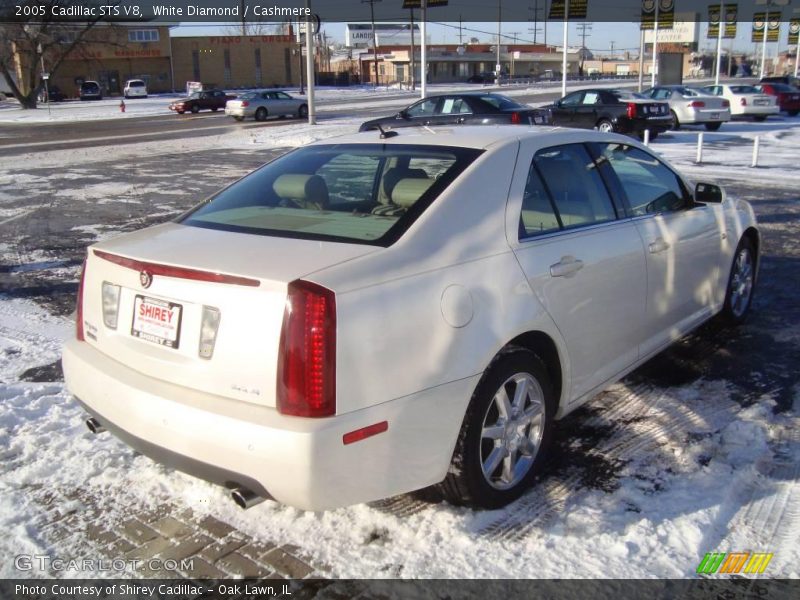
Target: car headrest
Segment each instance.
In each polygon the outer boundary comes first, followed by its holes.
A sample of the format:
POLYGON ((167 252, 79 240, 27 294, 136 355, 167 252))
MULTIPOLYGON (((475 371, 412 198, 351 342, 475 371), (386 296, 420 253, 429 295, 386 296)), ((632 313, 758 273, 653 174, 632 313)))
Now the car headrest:
POLYGON ((424 178, 405 178, 399 180, 394 186, 391 193, 391 201, 395 204, 407 208, 413 205, 429 188, 434 183, 434 179, 424 178))
POLYGON ((427 178, 427 174, 425 170, 421 169, 414 169, 395 167, 390 169, 384 174, 383 181, 383 190, 387 198, 391 198, 392 192, 394 187, 401 179, 412 178, 417 178, 422 179, 427 178))
POLYGON ((324 179, 318 175, 306 174, 282 174, 273 182, 273 190, 280 198, 290 200, 303 207, 313 207, 321 209, 326 208, 329 202, 328 189, 324 179))

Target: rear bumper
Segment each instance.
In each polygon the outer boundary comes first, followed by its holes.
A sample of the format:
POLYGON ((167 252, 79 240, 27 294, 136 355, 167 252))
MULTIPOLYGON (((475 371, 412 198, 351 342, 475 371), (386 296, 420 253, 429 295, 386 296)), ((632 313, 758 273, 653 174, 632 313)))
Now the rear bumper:
POLYGON ((778 115, 780 112, 780 108, 776 105, 763 106, 750 105, 746 106, 740 106, 732 111, 734 116, 749 116, 778 115))
POLYGON ((249 107, 229 107, 225 106, 225 114, 229 116, 242 117, 248 117, 253 116, 255 111, 250 109, 249 107))
POLYGON ((305 419, 280 415, 275 409, 211 395, 150 378, 104 355, 89 344, 72 340, 64 346, 63 365, 67 387, 80 403, 108 429, 134 448, 164 464, 228 487, 244 486, 283 503, 307 510, 323 510, 383 498, 434 484, 445 477, 466 407, 479 375, 355 412, 324 419, 305 419), (383 421, 389 422, 387 432, 344 446, 343 434, 383 421))

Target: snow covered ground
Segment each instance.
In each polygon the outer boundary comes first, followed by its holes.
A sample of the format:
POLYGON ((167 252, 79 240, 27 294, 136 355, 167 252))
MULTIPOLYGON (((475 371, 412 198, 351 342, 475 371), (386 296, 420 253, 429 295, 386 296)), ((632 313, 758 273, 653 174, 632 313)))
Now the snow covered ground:
POLYGON ((800 119, 726 124, 718 133, 706 133, 705 163, 694 164, 697 129, 664 134, 651 146, 694 179, 722 180, 733 193, 752 201, 763 224, 765 262, 752 320, 737 332, 704 328, 596 398, 560 425, 551 472, 528 494, 503 510, 475 512, 414 495, 322 513, 309 513, 267 502, 243 513, 221 489, 154 464, 108 435, 95 437, 85 431, 83 412, 65 391, 56 365, 62 341, 74 333, 71 316, 14 292, 13 278, 38 269, 48 269, 55 280, 74 285, 78 268, 58 248, 57 213, 65 206, 84 207, 86 217, 72 229, 89 240, 133 226, 135 222, 101 222, 101 211, 111 208, 97 201, 115 198, 135 218, 140 208, 156 208, 163 219, 196 200, 194 181, 219 186, 238 175, 235 152, 244 155, 299 145, 354 130, 360 119, 344 119, 313 127, 297 123, 174 144, 150 143, 36 154, 36 168, 31 167, 31 152, 4 160, 0 174, 0 277, 0 357, 0 528, 0 577, 18 577, 10 557, 25 553, 80 557, 97 551, 90 541, 79 536, 50 538, 42 516, 53 507, 74 519, 75 531, 82 531, 100 516, 105 523, 118 522, 139 511, 167 504, 214 516, 255 539, 297 546, 336 577, 472 578, 575 577, 650 578, 692 578, 705 552, 761 551, 775 553, 764 576, 800 578, 800 442, 798 360, 800 309, 796 299, 800 268, 800 175, 797 169, 800 146, 800 119), (151 165, 162 155, 176 156, 219 147, 230 149, 231 170, 176 171, 168 186, 151 165), (26 234, 13 229, 41 207, 20 201, 50 188, 59 190, 41 235, 55 238, 38 251, 26 250, 26 234), (753 138, 761 135, 761 167, 750 169, 753 138), (101 158, 104 180, 96 183, 87 166, 101 158), (133 175, 153 181, 148 187, 132 183, 133 175))

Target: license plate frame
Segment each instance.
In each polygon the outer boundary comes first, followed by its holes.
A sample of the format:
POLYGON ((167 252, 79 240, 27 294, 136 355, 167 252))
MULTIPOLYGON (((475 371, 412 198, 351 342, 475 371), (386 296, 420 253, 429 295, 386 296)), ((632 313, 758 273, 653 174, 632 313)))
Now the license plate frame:
POLYGON ((180 348, 180 341, 184 308, 182 304, 139 294, 134 297, 134 304, 131 328, 131 336, 160 346, 176 350, 180 348), (166 310, 170 316, 167 325, 163 325, 164 321, 160 319, 161 311, 166 310), (148 311, 146 307, 153 307, 148 311))
POLYGON ((720 116, 718 112, 714 112, 710 114, 710 118, 713 120, 719 120, 720 116))

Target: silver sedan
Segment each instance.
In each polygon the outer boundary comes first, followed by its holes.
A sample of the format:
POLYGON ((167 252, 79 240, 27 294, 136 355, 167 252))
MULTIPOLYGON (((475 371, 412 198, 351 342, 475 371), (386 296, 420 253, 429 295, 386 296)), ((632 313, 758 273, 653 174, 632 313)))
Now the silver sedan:
POLYGON ((673 124, 673 129, 677 129, 684 124, 702 124, 710 131, 717 131, 723 123, 731 119, 730 102, 723 98, 711 95, 702 90, 680 85, 666 85, 653 87, 641 93, 649 98, 669 102, 673 124))
POLYGON ((308 107, 305 100, 301 98, 296 98, 283 91, 269 90, 261 90, 244 93, 235 100, 231 100, 226 103, 225 114, 231 116, 239 122, 251 116, 258 121, 262 121, 270 117, 281 117, 289 115, 299 118, 305 118, 308 114, 308 107))

